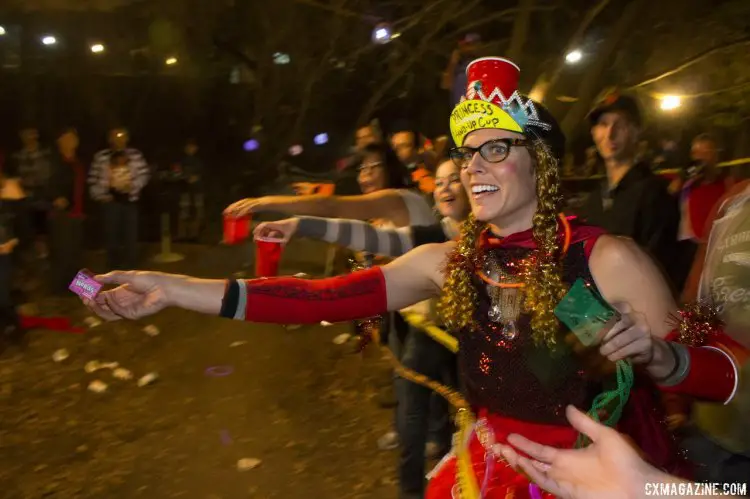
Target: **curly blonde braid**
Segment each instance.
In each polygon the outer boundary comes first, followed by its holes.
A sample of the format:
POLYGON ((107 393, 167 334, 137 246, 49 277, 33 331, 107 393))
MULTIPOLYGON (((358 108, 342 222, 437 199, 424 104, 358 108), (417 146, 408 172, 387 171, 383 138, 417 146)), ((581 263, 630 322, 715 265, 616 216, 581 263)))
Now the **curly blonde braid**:
MULTIPOLYGON (((533 263, 524 273, 524 308, 531 316, 531 327, 534 340, 537 344, 555 345, 559 324, 553 310, 568 289, 562 280, 557 224, 562 200, 558 162, 541 140, 534 140, 529 150, 535 163, 538 206, 533 219, 533 236, 536 246, 531 259, 533 263)), ((464 330, 477 330, 473 315, 479 297, 473 281, 480 257, 477 245, 478 236, 486 228, 486 223, 479 222, 471 215, 462 225, 461 236, 455 248, 448 256, 445 272, 446 276, 439 306, 439 311, 448 328, 454 331, 464 330)))
POLYGON ((486 226, 485 223, 477 221, 472 213, 462 224, 460 237, 455 247, 448 256, 445 271, 445 279, 443 289, 438 307, 439 312, 448 329, 455 331, 474 328, 473 315, 478 296, 473 280, 478 256, 477 247, 477 237, 486 226))
POLYGON ((533 219, 533 237, 537 247, 534 253, 534 262, 525 274, 525 307, 531 314, 531 327, 535 341, 539 344, 545 343, 550 346, 555 344, 560 325, 554 313, 554 309, 567 291, 567 287, 562 280, 562 266, 560 262, 560 245, 558 235, 558 217, 562 204, 559 167, 558 162, 543 142, 536 140, 533 144, 532 153, 535 159, 536 173, 537 209, 533 219))

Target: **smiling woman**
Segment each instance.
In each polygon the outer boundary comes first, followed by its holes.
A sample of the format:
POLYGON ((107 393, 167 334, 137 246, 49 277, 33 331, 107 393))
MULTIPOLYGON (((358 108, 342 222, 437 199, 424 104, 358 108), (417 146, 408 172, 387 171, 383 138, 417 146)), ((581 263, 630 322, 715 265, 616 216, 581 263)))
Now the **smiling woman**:
MULTIPOLYGON (((465 401, 458 402, 461 431, 454 445, 454 453, 434 470, 425 495, 428 499, 529 498, 529 479, 505 464, 503 454, 509 433, 517 433, 548 446, 571 448, 579 442, 579 432, 567 423, 563 409, 570 404, 599 418, 598 401, 607 398, 617 402, 606 408, 606 422, 629 434, 657 467, 675 472, 681 464, 654 401, 652 379, 675 391, 714 401, 730 400, 737 380, 732 360, 718 350, 672 346, 664 339, 674 327, 667 321, 677 309, 659 270, 633 242, 604 235, 600 229, 571 221, 558 212, 561 203, 559 162, 564 150, 564 138, 556 121, 540 105, 517 94, 518 67, 502 58, 482 58, 468 65, 469 90, 465 99, 491 103, 515 122, 514 128, 483 128, 453 138, 458 146, 476 149, 470 157, 457 153, 463 187, 479 191, 471 200, 472 212, 457 241, 422 246, 386 265, 328 279, 314 280, 285 277, 236 281, 204 280, 148 272, 118 273, 98 278, 103 282, 124 285, 103 293, 87 304, 104 317, 138 319, 172 305, 241 320, 277 323, 339 322, 372 317, 442 295, 442 317, 459 340, 458 360, 465 401), (607 329, 593 323, 602 342, 587 348, 576 331, 557 321, 553 311, 569 289, 584 289, 616 314, 617 322, 607 329), (632 387, 617 377, 627 368, 632 387), (618 391, 602 393, 609 384, 618 385, 618 391), (695 379, 711 380, 696 390, 695 379)), ((445 188, 436 195, 447 207, 457 201, 454 169, 445 188)))

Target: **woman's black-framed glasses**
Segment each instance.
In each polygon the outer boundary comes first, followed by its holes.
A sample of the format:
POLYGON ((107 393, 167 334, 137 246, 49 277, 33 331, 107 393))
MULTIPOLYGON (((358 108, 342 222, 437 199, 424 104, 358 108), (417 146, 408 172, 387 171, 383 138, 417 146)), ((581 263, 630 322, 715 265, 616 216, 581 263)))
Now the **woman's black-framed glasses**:
POLYGON ((360 164, 360 166, 356 169, 360 172, 368 173, 372 173, 375 168, 382 167, 384 166, 384 163, 380 161, 376 161, 374 162, 364 163, 360 164))
POLYGON ((512 147, 519 146, 527 146, 527 141, 523 139, 502 138, 488 141, 475 148, 465 146, 452 148, 450 151, 450 158, 459 168, 466 168, 469 164, 477 151, 485 161, 492 163, 499 163, 505 160, 509 155, 512 147))

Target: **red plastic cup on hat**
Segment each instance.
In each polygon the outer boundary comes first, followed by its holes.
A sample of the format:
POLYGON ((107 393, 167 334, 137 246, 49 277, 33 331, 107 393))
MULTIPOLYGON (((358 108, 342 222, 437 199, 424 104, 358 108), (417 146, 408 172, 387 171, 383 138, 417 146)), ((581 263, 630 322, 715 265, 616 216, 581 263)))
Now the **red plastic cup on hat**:
POLYGON ((266 237, 255 237, 256 251, 256 258, 255 277, 273 277, 278 275, 278 270, 283 248, 283 240, 281 239, 266 237))
POLYGON ((467 97, 475 90, 474 86, 478 84, 478 86, 484 96, 496 105, 503 105, 498 95, 491 99, 489 98, 495 90, 499 91, 505 99, 509 99, 514 92, 518 89, 520 74, 520 68, 514 63, 507 59, 496 57, 483 57, 475 60, 469 63, 466 70, 468 86, 467 93, 467 97))
POLYGON ((223 243, 232 245, 241 243, 249 237, 251 221, 251 216, 247 215, 247 216, 240 217, 224 216, 223 223, 223 243))

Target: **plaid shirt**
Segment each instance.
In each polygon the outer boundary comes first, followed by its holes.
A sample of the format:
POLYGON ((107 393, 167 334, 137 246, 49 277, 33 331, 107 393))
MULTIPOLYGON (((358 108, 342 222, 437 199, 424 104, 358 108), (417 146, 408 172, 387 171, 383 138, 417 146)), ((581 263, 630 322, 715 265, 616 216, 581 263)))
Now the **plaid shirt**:
MULTIPOLYGON (((92 198, 97 201, 103 201, 107 200, 110 193, 111 182, 110 175, 111 171, 110 164, 110 159, 113 151, 110 149, 105 149, 95 154, 89 174, 88 180, 89 186, 89 191, 92 198)), ((138 201, 140 192, 146 185, 150 179, 150 169, 141 152, 135 149, 129 148, 124 151, 128 158, 128 164, 131 180, 131 191, 129 195, 129 201, 138 201)))

